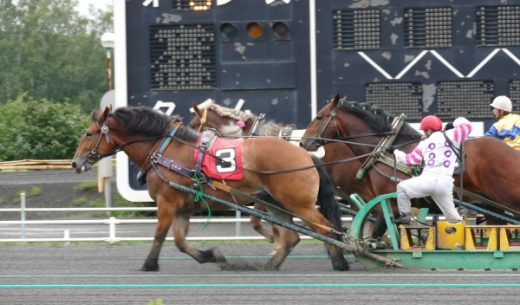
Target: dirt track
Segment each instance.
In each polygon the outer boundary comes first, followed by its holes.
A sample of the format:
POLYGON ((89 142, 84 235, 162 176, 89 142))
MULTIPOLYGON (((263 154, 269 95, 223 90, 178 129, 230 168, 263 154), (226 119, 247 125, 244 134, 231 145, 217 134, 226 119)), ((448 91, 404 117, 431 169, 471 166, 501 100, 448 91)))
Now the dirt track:
MULTIPOLYGON (((458 304, 464 305, 483 304, 517 304, 520 297, 519 276, 517 272, 417 272, 394 270, 365 271, 356 263, 351 264, 355 271, 345 272, 333 272, 322 245, 298 245, 279 271, 261 271, 241 270, 223 271, 215 264, 199 264, 176 249, 171 241, 166 243, 160 258, 160 272, 143 272, 139 270, 151 244, 110 245, 106 244, 58 246, 32 245, 21 246, 3 245, 0 249, 0 295, 2 304, 123 304, 127 305, 164 304, 296 304, 458 304)), ((259 265, 269 259, 265 255, 270 249, 270 244, 251 244, 220 246, 222 251, 234 265, 259 265)))

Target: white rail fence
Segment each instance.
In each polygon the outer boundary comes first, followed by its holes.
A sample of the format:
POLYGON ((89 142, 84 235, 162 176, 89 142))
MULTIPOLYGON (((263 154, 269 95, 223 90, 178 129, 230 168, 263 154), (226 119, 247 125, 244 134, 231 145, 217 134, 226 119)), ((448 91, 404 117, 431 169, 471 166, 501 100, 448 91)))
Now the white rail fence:
MULTIPOLYGON (((94 242, 100 241, 111 243, 122 241, 146 241, 153 240, 154 227, 157 221, 155 218, 118 218, 110 216, 106 218, 70 220, 27 220, 27 213, 44 212, 50 212, 54 213, 63 212, 94 212, 109 215, 110 212, 134 212, 157 211, 156 207, 81 208, 26 208, 25 199, 21 198, 21 208, 0 208, 0 214, 7 213, 19 213, 21 220, 8 220, 0 221, 0 242, 4 243, 13 242, 79 242, 83 241, 94 242), (133 229, 125 230, 124 235, 120 227, 128 227, 128 225, 136 225, 133 229), (39 235, 53 235, 49 236, 32 237, 28 235, 35 235, 35 231, 39 235), (47 231, 53 231, 53 234, 43 234, 47 231), (96 230, 89 229, 90 226, 95 226, 96 230), (138 236, 138 233, 145 234, 145 236, 138 236)), ((205 217, 195 217, 190 220, 190 234, 188 240, 259 240, 265 239, 253 231, 251 226, 249 217, 242 217, 241 213, 237 211, 234 217, 213 217, 209 219, 205 217), (203 229, 207 225, 209 229, 203 229)), ((352 217, 343 217, 342 221, 350 221, 352 217)), ((300 219, 295 218, 294 223, 301 223, 300 219)), ((310 237, 301 236, 306 239, 310 237)))

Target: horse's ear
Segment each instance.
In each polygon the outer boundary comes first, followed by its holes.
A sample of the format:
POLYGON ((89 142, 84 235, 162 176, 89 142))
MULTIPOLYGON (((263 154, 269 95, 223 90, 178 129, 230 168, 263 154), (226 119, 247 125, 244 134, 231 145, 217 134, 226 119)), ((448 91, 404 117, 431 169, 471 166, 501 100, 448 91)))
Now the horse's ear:
POLYGON ((110 105, 105 108, 103 112, 98 118, 97 122, 98 126, 102 126, 102 125, 106 120, 108 117, 108 116, 112 110, 112 106, 110 105))
POLYGON ((197 104, 194 102, 193 101, 192 105, 194 112, 200 117, 202 117, 202 112, 199 108, 197 104))
POLYGON ((340 99, 340 95, 338 93, 334 98, 333 100, 333 104, 336 105, 339 103, 340 99))

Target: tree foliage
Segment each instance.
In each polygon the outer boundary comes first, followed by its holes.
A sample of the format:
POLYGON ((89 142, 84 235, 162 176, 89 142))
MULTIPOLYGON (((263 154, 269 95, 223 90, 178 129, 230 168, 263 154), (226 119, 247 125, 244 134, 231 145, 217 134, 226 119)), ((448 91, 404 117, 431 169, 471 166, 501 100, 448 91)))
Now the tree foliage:
POLYGON ((22 95, 15 100, 0 105, 0 149, 0 159, 5 161, 25 159, 68 159, 72 158, 80 138, 89 122, 89 116, 83 112, 79 104, 73 104, 65 102, 53 102, 43 99, 35 99, 22 95))
POLYGON ((36 99, 45 99, 49 101, 70 101, 81 105, 84 110, 90 110, 97 106, 100 98, 106 90, 105 67, 105 52, 100 43, 100 36, 105 31, 110 30, 111 13, 98 12, 93 19, 81 16, 74 10, 77 0, 0 0, 0 60, 0 104, 15 99, 23 92, 36 99))
POLYGON ((99 40, 103 32, 111 31, 112 13, 92 10, 89 17, 82 16, 74 10, 78 0, 0 0, 0 161, 24 159, 70 159, 88 122, 88 113, 99 105, 99 101, 106 89, 106 61, 105 52, 99 40))

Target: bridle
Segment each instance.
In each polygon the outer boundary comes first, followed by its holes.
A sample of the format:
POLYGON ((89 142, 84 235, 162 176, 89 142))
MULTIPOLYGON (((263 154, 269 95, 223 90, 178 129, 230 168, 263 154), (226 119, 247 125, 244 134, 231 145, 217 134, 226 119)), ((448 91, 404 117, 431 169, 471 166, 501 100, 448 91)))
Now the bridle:
POLYGON ((317 144, 322 145, 327 144, 327 139, 322 137, 324 134, 328 127, 331 122, 332 121, 333 121, 335 129, 336 129, 336 135, 338 139, 341 139, 342 137, 341 133, 339 129, 336 117, 338 109, 341 103, 342 102, 338 102, 334 107, 329 114, 329 116, 326 121, 322 126, 318 135, 314 140, 317 144))
MULTIPOLYGON (((103 154, 99 154, 97 151, 102 140, 103 136, 105 136, 106 142, 109 144, 110 140, 109 136, 110 132, 107 122, 108 117, 102 124, 100 128, 100 132, 95 145, 93 149, 87 154, 86 158, 88 163, 92 164, 106 157, 111 156, 123 150, 127 146, 137 143, 144 142, 155 141, 164 137, 173 138, 173 134, 168 136, 168 134, 147 138, 136 139, 115 147, 110 152, 103 154)), ((182 117, 174 115, 173 122, 180 124, 177 127, 182 123, 182 117)), ((99 126, 98 122, 97 124, 98 128, 99 126)))
POLYGON ((109 129, 107 122, 107 119, 105 119, 100 128, 99 123, 96 123, 97 127, 98 125, 100 131, 95 145, 93 149, 88 153, 86 157, 88 162, 92 164, 99 160, 109 156, 113 155, 122 150, 122 148, 126 145, 128 145, 128 143, 122 146, 118 146, 110 152, 108 153, 103 154, 99 154, 97 151, 101 143, 103 136, 105 136, 106 142, 107 143, 111 142, 110 141, 109 135, 110 131, 110 127, 109 129))
MULTIPOLYGON (((338 142, 347 144, 351 144, 361 146, 371 146, 373 145, 356 142, 352 142, 348 140, 359 138, 371 137, 376 136, 387 136, 392 134, 392 132, 372 133, 368 133, 359 135, 349 136, 343 136, 340 127, 337 125, 341 124, 337 118, 337 114, 341 107, 345 104, 344 100, 340 100, 334 107, 331 111, 326 121, 322 126, 317 136, 313 140, 319 145, 324 145, 330 142, 338 142), (334 123, 334 127, 336 131, 336 137, 328 138, 324 138, 323 136, 325 132, 331 123, 332 122, 334 123), (336 139, 338 140, 331 140, 336 139)), ((319 116, 315 117, 319 119, 319 116)))

